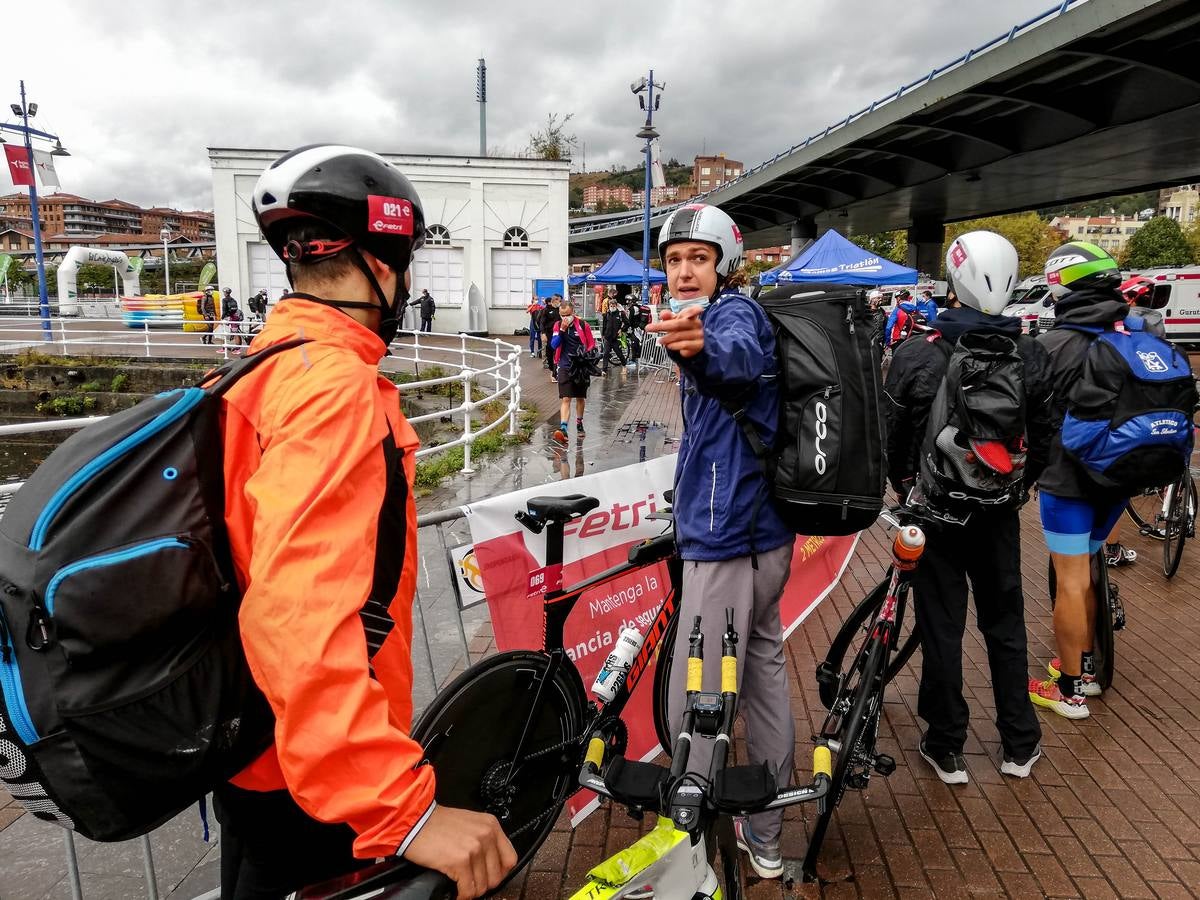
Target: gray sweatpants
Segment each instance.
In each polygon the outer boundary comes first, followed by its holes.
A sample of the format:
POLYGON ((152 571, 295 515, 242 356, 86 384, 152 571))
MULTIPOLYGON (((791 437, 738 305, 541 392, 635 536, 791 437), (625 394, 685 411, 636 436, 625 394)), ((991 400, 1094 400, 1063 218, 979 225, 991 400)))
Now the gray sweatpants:
MULTIPOLYGON (((793 546, 790 542, 779 549, 757 554, 758 569, 753 569, 750 556, 715 562, 685 561, 680 616, 670 677, 669 720, 674 736, 679 731, 686 702, 686 678, 689 637, 695 616, 701 614, 704 639, 704 691, 719 692, 725 608, 732 607, 738 636, 738 709, 745 725, 750 764, 766 762, 775 770, 778 787, 785 788, 792 782, 795 735, 782 639, 779 601, 790 571, 793 546)), ((752 815, 750 824, 756 841, 776 846, 782 833, 783 809, 752 815)), ((696 736, 691 745, 687 770, 708 776, 716 741, 696 736)))

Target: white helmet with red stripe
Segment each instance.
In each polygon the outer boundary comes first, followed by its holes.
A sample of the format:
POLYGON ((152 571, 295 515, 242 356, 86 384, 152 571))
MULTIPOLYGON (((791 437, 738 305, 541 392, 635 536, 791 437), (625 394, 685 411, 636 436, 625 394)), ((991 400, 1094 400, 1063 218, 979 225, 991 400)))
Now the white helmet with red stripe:
POLYGON ((989 231, 973 231, 960 236, 953 241, 947 252, 946 261, 947 275, 961 303, 989 315, 999 315, 1008 304, 1010 295, 1017 282, 1018 270, 1018 254, 1010 242, 1000 235, 989 231))
POLYGON ((660 259, 670 244, 685 241, 695 241, 707 243, 715 247, 718 252, 716 271, 719 278, 725 280, 740 266, 743 254, 743 242, 741 232, 730 216, 716 206, 700 203, 683 205, 673 211, 661 228, 658 243, 660 259))

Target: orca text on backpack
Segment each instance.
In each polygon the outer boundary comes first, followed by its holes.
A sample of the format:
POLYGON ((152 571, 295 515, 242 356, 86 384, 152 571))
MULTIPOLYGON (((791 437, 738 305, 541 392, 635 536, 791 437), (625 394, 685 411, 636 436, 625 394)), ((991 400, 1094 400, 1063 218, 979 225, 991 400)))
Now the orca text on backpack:
POLYGON ((728 400, 721 403, 740 426, 764 468, 775 509, 786 526, 805 535, 842 535, 855 533, 871 525, 881 509, 885 475, 879 344, 873 339, 865 293, 852 287, 824 284, 782 286, 758 298, 775 331, 780 409, 775 446, 765 447, 741 405, 728 400))
POLYGON ((1061 433, 1064 450, 1079 462, 1097 486, 1131 492, 1164 486, 1176 480, 1188 465, 1193 443, 1193 416, 1198 398, 1195 381, 1187 358, 1167 341, 1144 330, 1144 320, 1131 316, 1125 320, 1125 332, 1108 331, 1082 326, 1064 326, 1095 335, 1087 352, 1081 377, 1071 391, 1061 433))
POLYGON ((1026 391, 1024 362, 1013 339, 997 332, 977 331, 964 333, 952 347, 936 333, 920 339, 936 342, 949 354, 946 373, 931 406, 920 457, 919 492, 931 508, 949 513, 968 514, 974 509, 1019 507, 1025 496, 1023 480, 1026 455, 1026 391))
POLYGON ((298 339, 277 344, 217 370, 215 385, 167 391, 76 432, 57 448, 12 497, 0 524, 0 782, 28 811, 96 840, 123 840, 148 832, 241 770, 271 744, 274 719, 247 666, 237 625, 240 597, 224 522, 224 488, 220 413, 223 393, 273 354, 304 342, 298 339))

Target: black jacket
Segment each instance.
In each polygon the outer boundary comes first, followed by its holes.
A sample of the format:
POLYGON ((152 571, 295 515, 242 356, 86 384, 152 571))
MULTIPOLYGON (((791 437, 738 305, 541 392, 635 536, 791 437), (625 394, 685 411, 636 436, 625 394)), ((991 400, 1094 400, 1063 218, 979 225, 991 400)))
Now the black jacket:
POLYGON ((602 336, 609 341, 615 341, 618 337, 626 321, 623 311, 618 307, 614 305, 609 308, 604 317, 602 331, 602 336))
POLYGON ((433 297, 426 294, 419 298, 420 314, 422 318, 430 319, 434 316, 436 309, 436 303, 433 297))
POLYGON ((557 307, 547 305, 540 317, 540 328, 548 343, 554 332, 555 325, 561 321, 561 315, 557 307))
POLYGON ((1057 496, 1106 502, 1122 499, 1096 486, 1085 472, 1063 449, 1060 434, 1067 407, 1071 389, 1081 377, 1087 352, 1095 336, 1066 327, 1072 325, 1096 326, 1109 330, 1129 313, 1129 308, 1115 292, 1082 291, 1068 295, 1055 306, 1055 325, 1037 339, 1050 356, 1050 378, 1054 389, 1050 406, 1051 423, 1054 433, 1048 464, 1039 481, 1040 489, 1057 496))
POLYGON ((1020 320, 1010 317, 987 315, 967 306, 941 311, 932 330, 913 335, 896 346, 885 384, 886 403, 888 479, 897 492, 917 474, 931 407, 946 374, 951 350, 962 334, 975 331, 997 332, 1012 338, 1024 363, 1026 395, 1026 432, 1028 443, 1025 478, 1026 484, 1036 482, 1047 462, 1053 431, 1050 420, 1051 383, 1049 377, 1049 361, 1044 349, 1033 339, 1021 334, 1020 320))

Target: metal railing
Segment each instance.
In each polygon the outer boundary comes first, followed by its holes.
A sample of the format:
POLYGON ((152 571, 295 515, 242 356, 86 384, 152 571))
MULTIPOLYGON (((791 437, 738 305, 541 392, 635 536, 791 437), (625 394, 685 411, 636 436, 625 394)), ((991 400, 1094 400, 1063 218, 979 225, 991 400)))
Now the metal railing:
MULTIPOLYGON (((403 376, 400 387, 407 392, 454 384, 462 388, 462 402, 449 408, 411 417, 410 424, 440 420, 448 416, 462 421, 462 433, 452 440, 417 450, 417 458, 459 447, 463 448, 462 474, 473 473, 471 446, 479 437, 506 426, 506 434, 516 435, 521 396, 521 348, 496 338, 484 338, 461 334, 403 332, 389 345, 390 355, 381 360, 380 371, 387 375, 403 376), (485 406, 499 400, 505 403, 504 413, 478 428, 477 415, 485 406), (451 374, 421 379, 421 367, 447 369, 451 374), (476 388, 484 394, 477 398, 476 388)), ((45 335, 40 318, 0 319, 0 355, 32 351, 60 355, 173 359, 210 358, 207 353, 216 353, 223 361, 241 353, 252 334, 235 332, 223 323, 213 335, 213 345, 201 344, 202 332, 182 332, 178 323, 168 327, 147 322, 131 329, 114 320, 52 319, 49 340, 45 335)), ((0 426, 0 440, 9 435, 77 429, 104 417, 84 417, 0 426)), ((0 485, 0 498, 20 485, 0 485)))
MULTIPOLYGON (((901 86, 889 94, 817 132, 787 149, 743 172, 735 178, 710 191, 700 193, 678 203, 654 208, 651 212, 657 216, 668 212, 682 205, 697 202, 722 191, 760 172, 777 162, 808 147, 812 144, 849 125, 863 116, 873 112, 899 99, 912 89, 929 83, 999 46, 1010 42, 1020 35, 1065 13, 1072 7, 1079 6, 1089 0, 1062 0, 1056 5, 984 43, 967 51, 954 59, 901 86)), ((570 235, 580 234, 642 222, 645 214, 641 212, 627 216, 570 227, 570 235)))

